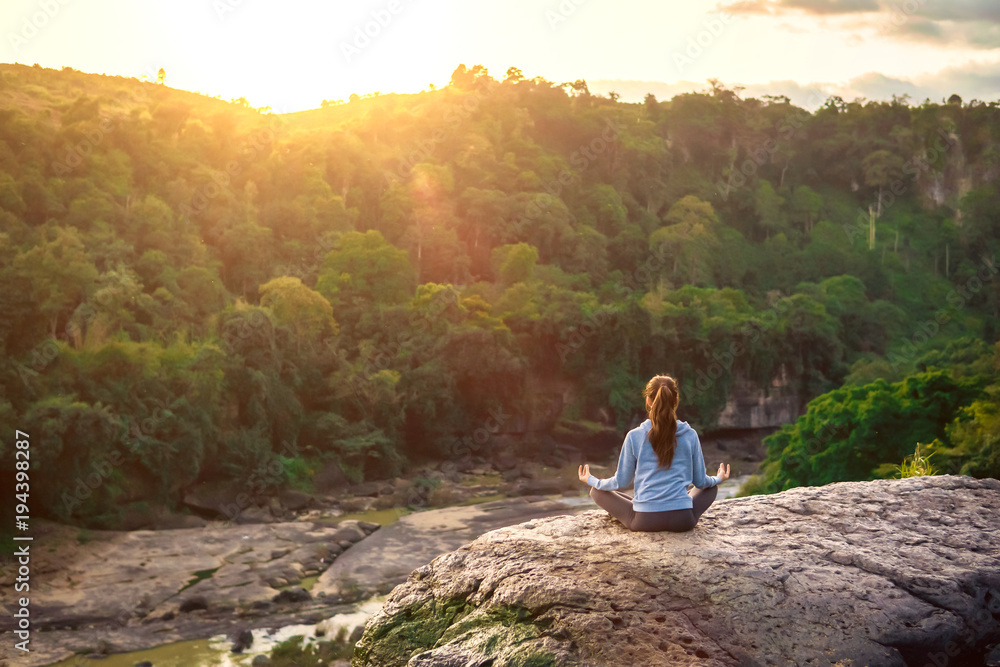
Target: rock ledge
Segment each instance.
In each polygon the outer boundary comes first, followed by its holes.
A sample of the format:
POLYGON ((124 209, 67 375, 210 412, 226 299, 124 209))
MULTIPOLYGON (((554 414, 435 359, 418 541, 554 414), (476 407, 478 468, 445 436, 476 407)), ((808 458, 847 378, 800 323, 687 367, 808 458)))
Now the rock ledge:
POLYGON ((870 665, 979 665, 1000 640, 1000 481, 948 475, 797 488, 782 493, 716 502, 690 533, 631 533, 602 510, 535 520, 492 531, 412 572, 371 620, 355 651, 354 665, 493 665, 590 665, 603 667, 643 665, 870 665))

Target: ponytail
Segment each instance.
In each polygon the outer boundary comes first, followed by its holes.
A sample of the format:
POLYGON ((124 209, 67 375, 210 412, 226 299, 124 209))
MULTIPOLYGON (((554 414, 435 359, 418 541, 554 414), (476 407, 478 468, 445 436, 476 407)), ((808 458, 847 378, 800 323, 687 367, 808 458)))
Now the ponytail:
POLYGON ((670 468, 676 448, 676 433, 677 425, 676 410, 679 398, 675 381, 670 376, 656 376, 648 383, 644 394, 647 398, 651 398, 651 406, 647 409, 652 426, 648 434, 648 438, 657 456, 660 467, 670 468))

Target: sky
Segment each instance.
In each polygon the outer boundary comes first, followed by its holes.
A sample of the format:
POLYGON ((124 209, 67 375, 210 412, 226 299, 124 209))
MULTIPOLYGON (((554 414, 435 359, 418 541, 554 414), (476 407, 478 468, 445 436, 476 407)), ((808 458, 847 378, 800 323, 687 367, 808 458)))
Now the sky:
POLYGON ((640 101, 650 91, 662 100, 680 92, 706 89, 711 78, 729 87, 744 86, 743 96, 788 95, 797 104, 815 109, 829 97, 884 99, 906 94, 914 102, 939 101, 956 92, 966 100, 1000 100, 1000 0, 645 0, 63 0, 3 0, 0 10, 0 61, 155 79, 162 66, 169 86, 229 99, 244 97, 255 107, 269 106, 278 113, 317 108, 323 100, 345 99, 353 94, 412 92, 446 84, 457 65, 485 65, 500 80, 511 66, 530 78, 539 76, 557 83, 585 79, 593 93, 618 92, 626 101, 640 101))

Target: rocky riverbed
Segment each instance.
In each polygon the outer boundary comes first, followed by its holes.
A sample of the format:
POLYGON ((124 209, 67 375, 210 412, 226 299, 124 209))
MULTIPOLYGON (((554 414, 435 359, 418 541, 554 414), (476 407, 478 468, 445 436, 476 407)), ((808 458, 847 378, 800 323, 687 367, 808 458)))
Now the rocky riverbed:
MULTIPOLYGON (((95 658, 197 639, 231 637, 242 631, 312 626, 339 614, 357 613, 357 602, 389 591, 418 567, 495 529, 549 516, 573 514, 595 508, 569 466, 558 469, 499 456, 497 461, 448 462, 413 472, 409 478, 354 485, 337 497, 290 492, 244 505, 226 522, 217 510, 227 502, 239 503, 238 488, 204 487, 190 491, 185 501, 203 515, 137 517, 138 523, 159 528, 124 531, 85 530, 43 521, 35 521, 31 580, 32 652, 25 657, 7 644, 0 647, 0 661, 28 667, 48 665, 76 654, 95 658), (475 503, 413 512, 428 504, 475 503), (346 511, 384 523, 345 518, 346 511)), ((9 560, 0 564, 0 605, 12 607, 15 569, 9 560)), ((746 476, 728 481, 720 490, 720 498, 735 492, 746 476)), ((0 617, 0 631, 13 629, 11 616, 0 617)), ((611 476, 613 469, 594 465, 595 475, 611 476)))
MULTIPOLYGON (((199 528, 127 532, 95 531, 81 544, 78 529, 38 521, 35 542, 40 557, 32 560, 31 614, 34 623, 30 655, 15 654, 10 642, 0 648, 0 659, 23 666, 47 665, 75 654, 101 656, 219 635, 231 635, 245 629, 316 624, 335 615, 356 611, 354 603, 376 592, 387 592, 414 568, 469 541, 488 530, 534 518, 579 512, 587 506, 560 502, 558 498, 526 497, 411 514, 384 529, 373 523, 348 519, 329 526, 312 520, 227 526, 211 523, 199 528), (331 564, 338 564, 334 574, 326 575, 331 564)), ((13 601, 13 568, 6 568, 0 603, 9 608, 13 601)), ((2 630, 12 630, 10 615, 0 619, 2 630)))

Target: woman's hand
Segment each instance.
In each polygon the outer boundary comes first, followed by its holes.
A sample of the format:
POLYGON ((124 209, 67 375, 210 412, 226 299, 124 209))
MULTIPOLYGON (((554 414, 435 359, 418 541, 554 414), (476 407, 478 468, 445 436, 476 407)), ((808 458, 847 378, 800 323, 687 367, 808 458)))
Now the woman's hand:
POLYGON ((590 475, 589 464, 579 466, 579 479, 584 482, 588 482, 587 481, 590 475))
POLYGON ((729 479, 730 475, 730 467, 728 464, 720 463, 717 475, 720 477, 720 483, 729 479))

